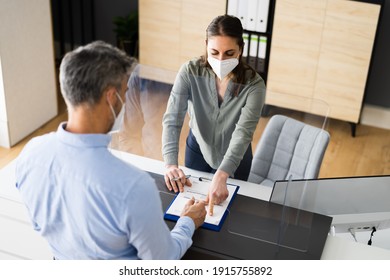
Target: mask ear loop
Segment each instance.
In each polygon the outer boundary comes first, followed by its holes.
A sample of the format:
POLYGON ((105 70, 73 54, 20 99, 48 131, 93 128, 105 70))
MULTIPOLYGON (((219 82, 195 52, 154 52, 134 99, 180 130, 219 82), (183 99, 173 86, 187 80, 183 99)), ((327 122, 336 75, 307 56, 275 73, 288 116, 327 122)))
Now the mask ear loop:
POLYGON ((108 98, 108 95, 107 97, 107 101, 109 105, 111 111, 114 117, 114 120, 116 118, 116 114, 113 108, 113 107, 110 102, 108 98))
POLYGON ((116 93, 116 94, 122 105, 123 107, 124 103, 117 90, 116 93))
MULTIPOLYGON (((107 98, 108 105, 109 103, 110 110, 111 110, 114 117, 115 120, 117 117, 117 116, 114 110, 112 105, 111 104, 107 98)), ((117 90, 115 93, 117 97, 121 103, 122 107, 124 106, 124 103, 117 90)))

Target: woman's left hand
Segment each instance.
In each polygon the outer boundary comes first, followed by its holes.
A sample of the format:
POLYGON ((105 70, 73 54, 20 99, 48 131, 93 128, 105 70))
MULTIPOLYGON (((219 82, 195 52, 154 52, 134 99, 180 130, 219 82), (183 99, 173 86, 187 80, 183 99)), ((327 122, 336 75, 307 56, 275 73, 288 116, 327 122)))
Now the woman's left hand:
POLYGON ((219 204, 227 199, 229 193, 227 189, 227 180, 229 176, 228 173, 225 172, 221 170, 217 170, 217 171, 213 177, 211 185, 206 201, 209 205, 209 215, 212 216, 213 214, 213 208, 215 204, 219 204))

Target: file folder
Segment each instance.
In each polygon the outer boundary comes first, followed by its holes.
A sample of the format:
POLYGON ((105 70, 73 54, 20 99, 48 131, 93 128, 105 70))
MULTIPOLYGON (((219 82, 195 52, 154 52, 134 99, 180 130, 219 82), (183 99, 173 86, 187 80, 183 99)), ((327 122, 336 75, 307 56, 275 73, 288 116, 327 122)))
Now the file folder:
POLYGON ((264 66, 265 68, 265 64, 264 64, 266 56, 267 37, 254 34, 249 35, 249 56, 246 61, 250 66, 254 68, 257 72, 262 73, 265 71, 264 66))
POLYGON ((257 57, 258 55, 258 51, 259 37, 257 35, 253 34, 252 34, 250 38, 250 46, 249 55, 252 57, 257 57))
POLYGON ((248 52, 249 38, 249 34, 247 33, 243 33, 243 37, 244 45, 242 56, 245 57, 249 56, 248 52))
POLYGON ((240 0, 238 3, 237 12, 237 16, 240 20, 242 24, 243 29, 247 29, 247 20, 248 2, 250 0, 240 0))
POLYGON ((238 17, 238 0, 228 0, 227 14, 233 16, 238 17))
MULTIPOLYGON (((265 59, 266 55, 267 39, 268 38, 264 36, 260 36, 253 34, 252 33, 250 40, 250 51, 249 56, 253 57, 257 57, 263 59, 265 59)), ((248 34, 246 37, 243 36, 245 43, 245 39, 248 40, 248 36, 249 38, 248 34)), ((244 49, 245 51, 245 46, 244 49)), ((247 51, 246 49, 246 51, 245 54, 247 51)))
POLYGON ((266 53, 267 41, 267 37, 263 36, 260 36, 259 48, 258 55, 259 58, 264 59, 266 58, 266 53))
POLYGON ((258 0, 257 12, 256 25, 255 30, 258 32, 266 32, 267 30, 267 25, 269 9, 269 0, 258 0))
POLYGON ((256 0, 246 0, 248 1, 247 8, 247 16, 246 29, 251 31, 255 31, 256 30, 257 12, 257 7, 258 1, 256 0))

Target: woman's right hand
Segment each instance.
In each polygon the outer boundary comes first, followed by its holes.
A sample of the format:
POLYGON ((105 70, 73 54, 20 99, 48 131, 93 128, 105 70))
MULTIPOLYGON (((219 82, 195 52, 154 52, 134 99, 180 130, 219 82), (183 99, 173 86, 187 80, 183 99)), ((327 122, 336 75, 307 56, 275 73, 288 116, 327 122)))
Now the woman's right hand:
POLYGON ((191 181, 187 178, 186 177, 184 172, 176 165, 167 165, 166 167, 167 169, 164 176, 165 182, 167 187, 170 191, 179 192, 183 192, 184 190, 184 185, 190 186, 192 185, 191 181), (178 180, 174 180, 174 178, 179 178, 178 180))

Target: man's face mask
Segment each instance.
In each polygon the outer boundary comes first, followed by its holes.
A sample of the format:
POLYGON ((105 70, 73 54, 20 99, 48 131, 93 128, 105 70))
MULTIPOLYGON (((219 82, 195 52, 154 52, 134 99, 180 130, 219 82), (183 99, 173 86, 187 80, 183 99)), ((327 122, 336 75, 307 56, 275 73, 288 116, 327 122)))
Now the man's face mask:
POLYGON ((116 94, 118 98, 122 105, 121 109, 118 115, 117 116, 111 104, 109 104, 114 117, 115 121, 111 129, 111 131, 115 131, 120 129, 122 125, 124 117, 125 108, 125 104, 120 96, 118 92, 116 92, 116 94))

